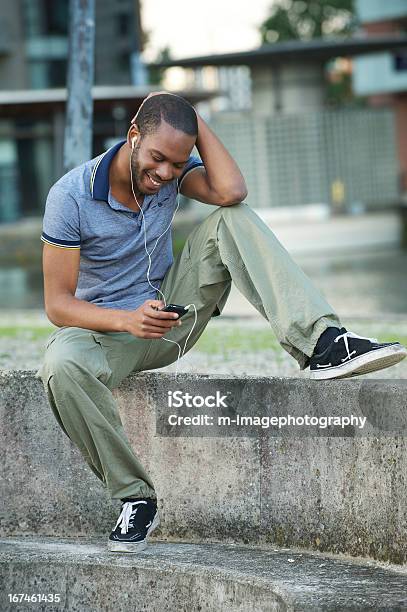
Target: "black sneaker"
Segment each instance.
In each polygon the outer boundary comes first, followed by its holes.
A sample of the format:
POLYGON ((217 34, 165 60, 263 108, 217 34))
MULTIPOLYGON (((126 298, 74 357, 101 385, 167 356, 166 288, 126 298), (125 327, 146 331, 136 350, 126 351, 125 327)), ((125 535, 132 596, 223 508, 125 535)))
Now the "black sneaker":
POLYGON ((348 331, 342 327, 339 334, 327 348, 320 354, 313 354, 310 360, 310 378, 320 380, 325 379, 350 377, 364 374, 389 367, 399 362, 407 356, 407 349, 398 342, 386 343, 379 343, 377 339, 363 337, 348 331))
POLYGON ((147 545, 146 539, 151 533, 160 524, 156 501, 152 499, 135 499, 130 501, 126 500, 122 502, 122 508, 121 513, 114 528, 109 537, 108 550, 114 552, 119 552, 136 553, 145 549, 147 545))

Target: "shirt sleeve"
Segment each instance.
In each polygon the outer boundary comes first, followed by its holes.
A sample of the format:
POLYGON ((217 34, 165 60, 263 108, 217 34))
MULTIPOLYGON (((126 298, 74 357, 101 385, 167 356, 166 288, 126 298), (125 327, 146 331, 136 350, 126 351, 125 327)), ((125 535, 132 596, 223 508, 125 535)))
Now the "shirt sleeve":
POLYGON ((178 177, 177 184, 178 188, 180 188, 182 182, 186 175, 191 171, 198 167, 204 167, 204 165, 201 159, 197 156, 193 156, 191 155, 188 160, 179 178, 178 177))
POLYGON ((56 183, 51 189, 47 198, 43 220, 41 240, 46 243, 62 248, 76 249, 80 249, 81 242, 80 237, 80 225, 78 204, 74 198, 63 188, 56 183))

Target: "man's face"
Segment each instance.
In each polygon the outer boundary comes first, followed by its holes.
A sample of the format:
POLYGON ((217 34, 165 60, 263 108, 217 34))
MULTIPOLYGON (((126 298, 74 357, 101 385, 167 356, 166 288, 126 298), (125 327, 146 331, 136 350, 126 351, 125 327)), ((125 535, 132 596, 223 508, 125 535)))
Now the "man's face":
POLYGON ((151 195, 159 191, 162 186, 180 176, 197 138, 175 129, 163 120, 158 129, 153 133, 146 135, 135 144, 131 158, 131 164, 134 184, 140 192, 146 195, 151 195))

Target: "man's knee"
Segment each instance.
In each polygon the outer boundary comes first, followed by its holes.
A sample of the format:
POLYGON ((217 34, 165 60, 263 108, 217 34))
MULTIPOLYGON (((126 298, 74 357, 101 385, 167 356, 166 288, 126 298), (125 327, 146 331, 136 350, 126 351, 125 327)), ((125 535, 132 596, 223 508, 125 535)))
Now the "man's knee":
POLYGON ((53 343, 46 351, 42 368, 41 370, 42 378, 46 377, 48 379, 52 376, 59 378, 74 374, 75 370, 81 365, 82 358, 79 354, 75 355, 74 353, 63 350, 53 343))
POLYGON ((238 204, 227 206, 218 206, 214 212, 213 212, 202 222, 200 227, 196 228, 195 232, 197 233, 201 231, 212 233, 218 231, 219 223, 223 220, 226 222, 234 221, 239 223, 240 219, 244 224, 248 211, 250 215, 250 210, 248 205, 244 202, 238 204))
POLYGON ((217 210, 212 214, 225 215, 238 214, 244 212, 248 207, 248 206, 245 202, 241 202, 236 204, 224 206, 218 206, 217 210))
POLYGON ((44 359, 44 364, 49 372, 55 375, 61 375, 72 374, 80 368, 92 368, 96 357, 95 352, 102 349, 89 337, 88 339, 89 334, 80 334, 77 336, 72 336, 67 328, 65 332, 59 333, 48 341, 44 359))
POLYGON ((86 330, 77 330, 74 328, 68 328, 50 339, 48 342, 44 359, 44 364, 43 369, 49 373, 58 376, 63 376, 92 375, 104 380, 110 376, 111 372, 104 350, 99 342, 94 338, 93 334, 86 330))

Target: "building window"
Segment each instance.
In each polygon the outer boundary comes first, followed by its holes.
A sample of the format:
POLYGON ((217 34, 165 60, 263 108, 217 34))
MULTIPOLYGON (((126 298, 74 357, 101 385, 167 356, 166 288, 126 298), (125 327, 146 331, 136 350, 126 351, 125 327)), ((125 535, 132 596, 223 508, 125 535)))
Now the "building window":
POLYGON ((38 0, 34 2, 31 0, 23 0, 23 11, 25 31, 28 38, 32 38, 47 35, 67 35, 69 18, 69 4, 68 0, 38 0))
POLYGON ((130 16, 126 13, 121 13, 117 15, 117 31, 118 35, 127 37, 129 34, 129 22, 130 16))
POLYGON ((43 0, 43 14, 44 34, 57 35, 66 35, 68 31, 69 13, 69 2, 66 0, 43 0))

